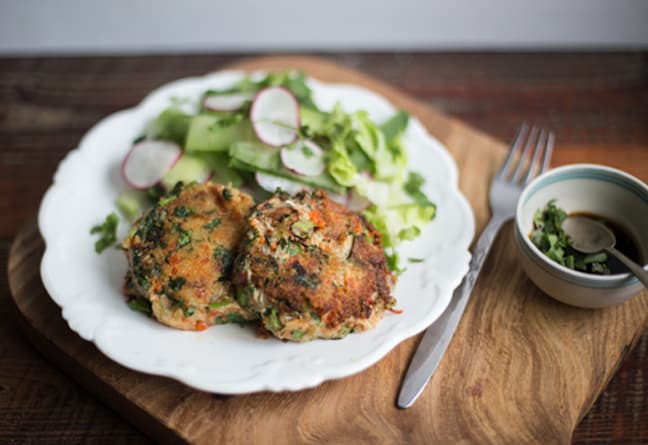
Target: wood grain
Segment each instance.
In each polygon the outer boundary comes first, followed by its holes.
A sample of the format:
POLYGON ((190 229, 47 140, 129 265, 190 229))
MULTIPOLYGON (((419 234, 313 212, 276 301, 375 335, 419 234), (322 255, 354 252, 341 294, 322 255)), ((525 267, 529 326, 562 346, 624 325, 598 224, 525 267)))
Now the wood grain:
MULTIPOLYGON (((394 443, 471 442, 478 443, 527 442, 568 443, 574 428, 599 393, 626 352, 648 324, 648 302, 646 294, 616 308, 594 311, 570 308, 545 297, 530 284, 516 265, 510 230, 503 233, 487 263, 467 312, 440 368, 418 403, 408 411, 399 411, 394 407, 395 394, 417 339, 404 342, 377 365, 360 374, 299 393, 261 394, 222 398, 191 390, 170 380, 138 374, 115 365, 69 331, 42 289, 36 272, 41 244, 32 224, 16 239, 9 262, 10 284, 27 330, 45 332, 44 338, 35 336, 39 347, 87 385, 96 374, 105 383, 91 387, 155 438, 186 439, 198 443, 227 442, 290 443, 394 443)), ((489 176, 497 167, 504 151, 500 142, 426 107, 386 85, 361 74, 321 60, 290 57, 240 62, 239 67, 270 68, 301 67, 318 78, 363 84, 386 95, 392 102, 413 112, 449 147, 461 170, 461 188, 470 200, 480 228, 487 218, 486 193, 489 176)))

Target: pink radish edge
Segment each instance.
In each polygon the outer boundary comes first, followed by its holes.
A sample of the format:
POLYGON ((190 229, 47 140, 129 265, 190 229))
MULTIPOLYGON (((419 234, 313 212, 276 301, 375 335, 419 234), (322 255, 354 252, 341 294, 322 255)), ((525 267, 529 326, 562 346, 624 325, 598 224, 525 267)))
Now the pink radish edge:
POLYGON ((222 95, 216 95, 206 96, 203 100, 203 106, 207 109, 213 111, 235 111, 240 109, 246 101, 252 99, 249 95, 246 95, 242 93, 230 93, 222 95), (224 96, 232 96, 234 95, 238 95, 242 97, 242 101, 234 106, 227 106, 217 105, 213 102, 217 102, 217 98, 224 96))
POLYGON ((121 171, 121 175, 125 182, 131 187, 138 190, 143 190, 158 184, 162 181, 164 175, 170 171, 180 159, 182 155, 182 149, 175 143, 168 141, 144 140, 133 145, 122 161, 120 171, 121 171), (130 178, 127 171, 128 167, 128 163, 132 156, 135 150, 143 144, 150 144, 153 143, 160 143, 172 145, 177 148, 177 152, 169 164, 168 162, 165 170, 161 170, 154 181, 153 179, 144 183, 139 183, 130 178))
POLYGON ((257 92, 252 101, 250 109, 249 116, 255 134, 260 141, 270 146, 277 147, 294 143, 298 137, 298 131, 301 126, 301 117, 299 109, 299 103, 292 91, 282 86, 269 86, 257 92), (296 111, 294 137, 289 141, 276 144, 270 142, 259 134, 258 123, 252 119, 260 96, 272 89, 277 89, 282 90, 289 96, 292 101, 296 111))
MULTIPOLYGON (((322 173, 326 167, 322 160, 323 152, 322 148, 313 141, 307 139, 303 141, 305 146, 314 151, 317 152, 315 155, 321 163, 320 167, 314 170, 306 169, 301 169, 295 165, 300 163, 298 158, 296 163, 295 160, 290 158, 292 150, 296 150, 299 149, 291 146, 282 147, 279 154, 283 165, 289 170, 294 173, 301 176, 315 176, 322 173)), ((311 162, 309 158, 302 161, 307 164, 311 162)))

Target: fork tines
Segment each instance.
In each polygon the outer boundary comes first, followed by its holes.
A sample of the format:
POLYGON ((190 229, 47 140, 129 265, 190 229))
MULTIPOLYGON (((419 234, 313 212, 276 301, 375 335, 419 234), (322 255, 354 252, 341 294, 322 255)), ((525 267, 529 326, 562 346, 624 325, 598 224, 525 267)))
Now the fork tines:
POLYGON ((546 171, 552 154, 555 138, 553 132, 533 126, 529 130, 529 125, 524 121, 519 129, 506 158, 497 176, 505 179, 509 179, 514 183, 519 183, 522 178, 521 184, 526 185, 538 173, 546 171), (514 166, 513 172, 508 171, 514 166), (541 155, 542 161, 538 162, 541 155))

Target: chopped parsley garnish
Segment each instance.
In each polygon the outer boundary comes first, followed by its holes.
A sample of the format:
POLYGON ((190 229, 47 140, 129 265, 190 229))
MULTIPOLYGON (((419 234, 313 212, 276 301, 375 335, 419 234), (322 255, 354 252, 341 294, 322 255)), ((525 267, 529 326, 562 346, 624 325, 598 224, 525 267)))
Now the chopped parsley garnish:
POLYGON ((409 257, 408 260, 411 263, 421 263, 425 261, 423 258, 419 258, 409 257))
POLYGON ((145 298, 141 297, 137 297, 132 299, 127 303, 130 309, 136 311, 144 313, 148 315, 152 315, 152 310, 150 301, 145 298))
POLYGON ((243 307, 247 307, 249 304, 249 296, 247 291, 243 289, 237 289, 236 296, 236 298, 239 304, 243 307))
POLYGON ((163 186, 159 185, 155 185, 146 189, 146 193, 150 200, 154 203, 158 202, 166 193, 166 191, 163 186))
POLYGON ((268 321, 272 329, 277 329, 281 328, 281 325, 278 318, 278 312, 276 308, 274 308, 270 311, 268 321))
POLYGON ((549 201, 544 209, 538 209, 534 215, 533 224, 533 230, 530 236, 532 243, 545 255, 553 261, 568 268, 585 272, 597 274, 610 274, 610 270, 607 264, 607 254, 603 252, 589 255, 585 255, 573 249, 570 239, 562 229, 562 222, 568 217, 567 213, 556 205, 554 199, 549 201))
POLYGON ((311 148, 304 144, 302 144, 301 149, 302 152, 305 158, 312 158, 315 154, 311 148))
POLYGON ((228 313, 225 317, 229 322, 236 323, 244 323, 248 321, 241 315, 232 313, 228 313))
POLYGON ((171 279, 170 277, 168 284, 169 288, 175 292, 176 292, 180 291, 187 281, 185 278, 181 277, 172 277, 171 279))
POLYGON ((298 340, 303 338, 306 332, 298 330, 294 330, 292 331, 291 332, 291 337, 294 339, 298 340))
POLYGON ((90 233, 93 234, 100 234, 100 238, 94 244, 96 253, 102 253, 103 251, 117 242, 117 237, 116 233, 119 222, 119 219, 116 213, 113 212, 107 215, 103 224, 97 225, 91 228, 90 233))
POLYGON ((399 275, 403 273, 407 269, 399 267, 399 257, 397 253, 392 249, 388 249, 385 253, 388 267, 394 274, 399 275))
POLYGON ((177 227, 176 225, 176 230, 179 234, 178 238, 177 247, 178 249, 183 247, 191 242, 191 237, 189 232, 183 229, 178 225, 177 227))
POLYGON ((220 316, 215 319, 215 324, 224 324, 229 322, 234 323, 245 323, 249 320, 247 320, 242 316, 238 314, 230 313, 224 316, 220 316))
POLYGON ((212 303, 210 303, 207 307, 210 309, 215 309, 229 305, 232 302, 227 299, 225 299, 212 303))
POLYGON ((193 213, 191 210, 184 206, 179 206, 177 207, 176 207, 173 214, 177 217, 185 217, 189 216, 193 213))
POLYGON ((418 173, 414 172, 410 172, 407 181, 404 185, 404 189, 407 194, 416 202, 416 204, 423 207, 434 206, 434 205, 421 190, 421 188, 425 182, 425 179, 418 173))
POLYGON ((194 306, 188 306, 182 309, 185 316, 186 317, 190 317, 195 313, 196 309, 194 306))
POLYGON ((184 186, 184 184, 182 181, 178 181, 170 192, 161 198, 158 203, 159 206, 163 206, 175 200, 182 190, 184 186))
POLYGON ((219 226, 221 224, 222 220, 221 218, 214 218, 207 224, 202 227, 207 230, 212 230, 219 226))
POLYGON ((232 197, 232 194, 230 189, 228 188, 224 188, 222 192, 222 195, 225 200, 230 201, 231 201, 232 197))

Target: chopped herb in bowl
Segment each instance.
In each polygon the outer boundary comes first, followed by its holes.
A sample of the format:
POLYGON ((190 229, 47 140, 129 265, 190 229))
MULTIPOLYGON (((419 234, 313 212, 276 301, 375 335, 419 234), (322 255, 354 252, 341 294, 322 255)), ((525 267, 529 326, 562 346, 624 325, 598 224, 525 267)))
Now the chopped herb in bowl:
POLYGON ((538 209, 534 215, 532 232, 530 238, 534 245, 549 258, 555 262, 571 269, 594 274, 611 274, 608 263, 608 255, 604 252, 589 254, 583 254, 573 249, 571 241, 562 228, 562 223, 568 216, 566 212, 555 204, 555 199, 549 201, 544 209, 538 209))

